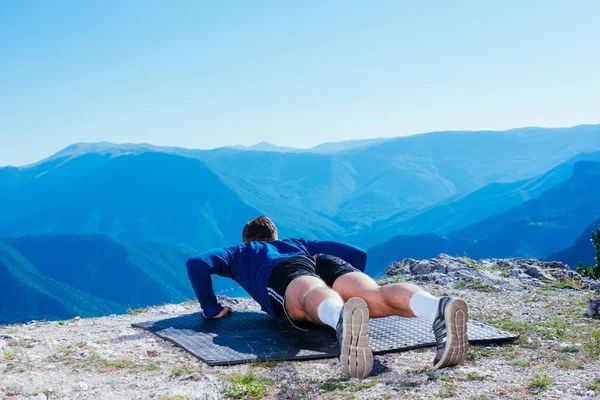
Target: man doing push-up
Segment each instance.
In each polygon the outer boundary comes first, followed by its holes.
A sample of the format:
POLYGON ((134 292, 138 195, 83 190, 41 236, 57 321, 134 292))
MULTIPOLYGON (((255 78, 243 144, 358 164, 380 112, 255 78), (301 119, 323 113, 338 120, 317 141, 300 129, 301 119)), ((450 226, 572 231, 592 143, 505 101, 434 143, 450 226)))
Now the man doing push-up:
POLYGON ((308 322, 329 326, 335 330, 340 344, 340 360, 342 373, 348 377, 366 378, 370 373, 373 365, 373 356, 368 344, 368 319, 393 316, 427 318, 432 321, 432 328, 436 341, 436 352, 433 364, 434 369, 456 365, 464 361, 469 349, 467 334, 468 307, 462 299, 450 297, 438 298, 412 284, 397 283, 379 287, 374 280, 364 273, 367 257, 365 250, 339 242, 296 239, 278 240, 277 228, 269 218, 262 216, 248 222, 242 232, 243 245, 209 250, 190 259, 187 263, 187 272, 206 318, 221 318, 232 313, 231 309, 218 304, 212 285, 211 274, 232 278, 256 300, 265 312, 280 322, 288 322, 298 327, 299 323, 308 322))

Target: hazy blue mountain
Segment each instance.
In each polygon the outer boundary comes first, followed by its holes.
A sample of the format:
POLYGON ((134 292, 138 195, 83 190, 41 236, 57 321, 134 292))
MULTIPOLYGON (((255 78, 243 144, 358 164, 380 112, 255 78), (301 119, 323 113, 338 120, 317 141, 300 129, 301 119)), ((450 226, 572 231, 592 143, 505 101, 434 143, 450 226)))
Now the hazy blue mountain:
POLYGON ((560 261, 567 264, 573 268, 578 266, 580 262, 582 262, 587 265, 595 265, 595 250, 591 242, 591 233, 596 231, 600 223, 600 219, 598 219, 585 228, 579 237, 568 247, 554 253, 547 257, 548 260, 560 261))
MULTIPOLYGON (((503 132, 442 132, 398 138, 336 154, 321 155, 300 153, 223 152, 218 150, 208 153, 196 154, 249 204, 291 227, 301 221, 315 234, 339 238, 365 231, 361 239, 371 236, 371 230, 377 223, 400 213, 413 216, 425 208, 478 189, 488 184, 511 177, 524 179, 539 175, 583 151, 600 150, 600 126, 582 126, 566 129, 549 129, 533 128, 503 132)), ((381 241, 393 236, 397 231, 384 229, 376 240, 381 241)), ((373 241, 364 241, 363 245, 371 245, 373 241)))
POLYGON ((139 144, 123 143, 125 144, 117 144, 109 142, 99 142, 95 143, 78 143, 71 145, 47 158, 39 163, 47 162, 56 159, 65 159, 77 157, 91 153, 103 155, 108 155, 112 157, 123 155, 141 154, 149 152, 157 152, 171 154, 178 154, 189 150, 177 147, 157 146, 145 143, 139 144))
POLYGON ((76 316, 87 317, 99 315, 105 315, 124 311, 124 307, 114 303, 96 297, 41 275, 31 263, 11 245, 0 239, 0 324, 23 322, 35 319, 64 319, 76 316))
POLYGON ((299 152, 303 150, 301 149, 290 147, 286 147, 275 145, 271 143, 263 141, 253 145, 249 146, 235 146, 232 148, 243 150, 255 151, 264 152, 299 152))
POLYGON ((581 161, 575 164, 573 174, 568 180, 553 187, 539 196, 507 211, 484 220, 452 234, 452 236, 487 242, 488 247, 496 252, 499 257, 514 255, 543 257, 572 243, 590 221, 600 218, 600 163, 596 162, 581 161))
POLYGON ((7 188, 0 196, 0 234, 14 236, 32 233, 104 233, 126 241, 144 240, 169 243, 186 243, 196 248, 237 243, 242 224, 257 214, 268 214, 279 226, 283 236, 301 236, 350 240, 366 248, 404 232, 417 233, 432 231, 445 234, 480 220, 537 195, 553 183, 559 181, 564 171, 533 179, 582 152, 600 150, 600 125, 557 129, 528 128, 501 132, 439 132, 392 139, 332 154, 267 152, 222 148, 208 151, 160 147, 149 145, 80 144, 72 146, 40 163, 21 169, 0 168, 0 187, 7 188))
POLYGON ((398 138, 365 148, 347 152, 341 156, 356 170, 356 190, 346 199, 335 219, 346 222, 358 218, 369 227, 372 222, 387 219, 398 213, 411 213, 444 201, 454 196, 471 192, 494 182, 512 182, 535 177, 564 162, 582 152, 600 150, 600 125, 558 129, 527 128, 500 132, 439 132, 398 138))
POLYGON ((288 235, 295 236, 299 235, 326 238, 339 238, 343 236, 344 230, 330 218, 336 213, 338 206, 354 188, 354 173, 351 166, 339 159, 330 155, 306 153, 250 152, 231 152, 226 154, 212 154, 204 159, 208 166, 220 176, 222 180, 250 205, 268 215, 277 223, 287 226, 288 235))
POLYGON ((300 153, 310 153, 329 154, 338 153, 353 149, 361 148, 388 140, 383 138, 373 139, 351 140, 336 142, 328 142, 307 149, 290 147, 279 146, 268 142, 261 142, 251 146, 232 146, 236 149, 256 151, 269 152, 300 153))
POLYGON ((144 240, 156 242, 176 244, 183 243, 199 249, 218 246, 236 244, 241 241, 241 230, 246 221, 261 213, 245 203, 199 160, 161 153, 146 153, 139 155, 126 155, 114 157, 91 154, 73 158, 59 168, 55 168, 28 185, 18 188, 0 201, 0 234, 6 236, 20 236, 28 234, 102 233, 127 242, 144 240))
POLYGON ((564 163, 537 177, 510 183, 493 183, 466 195, 462 195, 417 213, 402 212, 392 217, 388 220, 374 225, 372 229, 359 235, 355 239, 368 246, 379 243, 392 233, 408 235, 417 235, 428 232, 444 234, 467 227, 493 215, 501 213, 539 196, 554 186, 565 181, 573 175, 574 164, 581 160, 600 161, 600 152, 593 153, 582 153, 564 163))
MULTIPOLYGON (((45 235, 41 236, 27 236, 16 239, 0 239, 0 289, 0 323, 27 321, 33 319, 63 319, 78 316, 94 316, 125 312, 127 309, 173 302, 181 302, 195 297, 187 277, 185 263, 196 251, 188 247, 146 243, 123 244, 103 235, 45 235)), ((244 293, 232 280, 216 277, 214 281, 215 292, 236 295, 244 293)))
POLYGON ((313 147, 307 151, 315 153, 327 154, 340 153, 346 151, 360 149, 369 146, 385 142, 390 139, 386 138, 377 138, 374 139, 350 140, 338 142, 329 142, 318 145, 313 147))
POLYGON ((451 255, 466 255, 473 258, 498 257, 528 257, 543 258, 571 244, 586 226, 586 233, 581 236, 573 247, 549 257, 573 264, 573 260, 568 258, 581 254, 590 254, 593 258, 593 250, 589 240, 589 221, 600 218, 600 168, 600 162, 581 161, 574 164, 572 176, 562 183, 555 185, 537 197, 525 202, 518 206, 444 237, 433 234, 413 235, 399 235, 383 243, 369 248, 368 270, 375 275, 382 274, 390 263, 407 257, 416 258, 432 257, 440 253, 447 253, 451 255), (587 240, 588 253, 581 250, 587 240))

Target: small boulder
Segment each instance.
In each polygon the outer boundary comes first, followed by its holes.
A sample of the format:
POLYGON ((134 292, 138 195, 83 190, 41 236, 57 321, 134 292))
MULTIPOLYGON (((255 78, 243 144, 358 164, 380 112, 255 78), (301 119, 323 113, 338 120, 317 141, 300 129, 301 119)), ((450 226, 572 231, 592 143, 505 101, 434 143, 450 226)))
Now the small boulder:
POLYGON ((421 260, 410 266, 410 272, 414 275, 421 275, 430 274, 436 271, 436 266, 432 261, 428 260, 421 260))
POLYGON ((599 296, 588 299, 587 304, 587 313, 589 317, 596 318, 600 318, 600 296, 599 296))
POLYGON ((545 281, 553 281, 556 279, 555 278, 545 271, 542 270, 539 266, 533 265, 526 268, 525 272, 529 275, 540 280, 545 281))
POLYGON ((519 269, 515 268, 511 268, 511 269, 507 271, 507 275, 511 277, 518 278, 519 278, 522 273, 523 272, 519 269))

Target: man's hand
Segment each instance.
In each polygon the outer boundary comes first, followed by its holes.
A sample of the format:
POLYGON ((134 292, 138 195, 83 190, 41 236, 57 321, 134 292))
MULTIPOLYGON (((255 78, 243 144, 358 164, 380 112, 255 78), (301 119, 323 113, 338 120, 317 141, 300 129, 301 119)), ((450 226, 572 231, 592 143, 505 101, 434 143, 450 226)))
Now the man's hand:
POLYGON ((230 316, 232 314, 232 310, 230 307, 226 306, 221 310, 221 312, 220 313, 213 317, 209 318, 204 315, 204 313, 202 314, 204 318, 213 319, 218 319, 226 316, 230 316))

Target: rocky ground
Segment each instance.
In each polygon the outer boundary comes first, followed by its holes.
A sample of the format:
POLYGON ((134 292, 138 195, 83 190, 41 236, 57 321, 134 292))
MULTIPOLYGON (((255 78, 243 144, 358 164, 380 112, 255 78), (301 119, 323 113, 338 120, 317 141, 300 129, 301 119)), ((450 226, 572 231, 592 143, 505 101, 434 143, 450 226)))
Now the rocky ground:
MULTIPOLYGON (((436 372, 429 370, 433 357, 433 349, 428 349, 376 356, 375 368, 371 377, 362 381, 339 379, 337 360, 294 362, 273 362, 227 367, 209 367, 178 348, 148 333, 130 328, 131 323, 170 317, 199 310, 194 302, 131 311, 128 315, 46 322, 32 322, 24 325, 0 326, 0 398, 73 399, 77 398, 112 399, 219 399, 223 398, 310 399, 389 399, 404 398, 427 399, 449 398, 466 399, 579 399, 600 398, 600 320, 586 316, 586 301, 599 291, 598 282, 585 280, 558 263, 541 263, 530 260, 474 260, 441 256, 432 260, 417 261, 408 259, 391 267, 388 272, 391 276, 380 283, 414 281, 437 295, 448 294, 462 297, 469 302, 471 317, 520 335, 515 343, 501 346, 474 346, 465 365, 436 372)), ((235 309, 257 309, 256 303, 246 299, 223 299, 235 309)))

